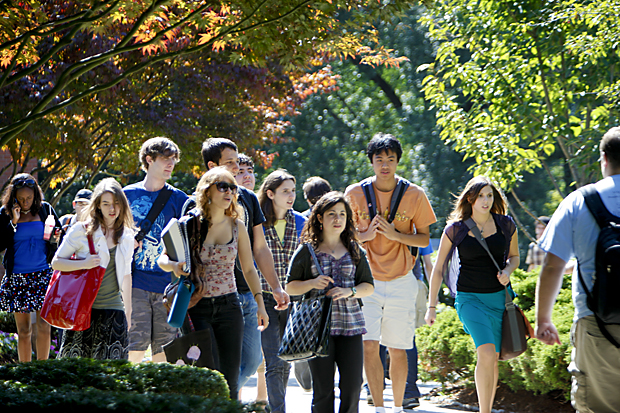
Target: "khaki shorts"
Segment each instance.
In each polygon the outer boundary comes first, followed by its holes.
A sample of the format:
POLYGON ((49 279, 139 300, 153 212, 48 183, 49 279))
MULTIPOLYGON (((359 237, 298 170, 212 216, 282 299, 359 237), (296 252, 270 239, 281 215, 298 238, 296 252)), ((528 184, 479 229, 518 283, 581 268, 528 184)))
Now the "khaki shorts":
MULTIPOLYGON (((573 326, 571 337, 573 342, 572 359, 568 369, 572 376, 571 398, 573 407, 580 413, 597 413, 616 412, 620 411, 620 394, 618 387, 620 380, 620 350, 608 341, 602 334, 593 315, 579 319, 573 326)), ((608 325, 607 329, 617 341, 620 341, 620 325, 608 325)))
POLYGON ((374 292, 369 296, 363 298, 363 309, 367 332, 364 336, 364 340, 374 340, 389 348, 408 350, 413 348, 413 343, 416 314, 416 301, 418 290, 417 279, 409 272, 408 274, 391 281, 380 281, 374 280, 374 292))

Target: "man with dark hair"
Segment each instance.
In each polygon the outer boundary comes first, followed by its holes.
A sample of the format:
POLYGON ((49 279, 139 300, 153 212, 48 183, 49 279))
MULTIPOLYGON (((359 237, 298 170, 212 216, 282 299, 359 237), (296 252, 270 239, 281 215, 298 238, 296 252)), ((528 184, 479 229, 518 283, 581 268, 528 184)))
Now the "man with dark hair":
POLYGON ((180 158, 180 150, 174 142, 164 137, 155 137, 144 142, 139 153, 142 168, 146 173, 145 180, 127 186, 123 189, 129 201, 136 226, 140 227, 148 215, 159 195, 165 189, 171 191, 170 196, 158 215, 152 221, 134 255, 134 264, 132 272, 132 297, 130 305, 125 304, 127 318, 129 325, 129 360, 133 362, 141 362, 150 344, 153 362, 167 362, 162 347, 176 337, 176 329, 167 324, 167 313, 163 303, 164 289, 171 280, 171 274, 162 270, 156 262, 163 251, 162 231, 172 218, 180 218, 182 207, 189 196, 165 182, 170 179, 175 166, 180 158))
POLYGON ((368 383, 375 406, 376 412, 384 413, 383 386, 383 368, 379 353, 380 344, 387 346, 390 356, 390 371, 394 400, 394 412, 401 412, 407 377, 407 350, 413 348, 415 312, 415 302, 418 286, 412 271, 415 259, 409 247, 426 247, 429 243, 429 226, 436 221, 434 212, 422 188, 410 183, 404 192, 396 211, 390 211, 391 199, 402 178, 396 176, 396 169, 402 153, 400 142, 390 134, 376 134, 367 146, 367 154, 371 162, 375 175, 347 188, 346 193, 351 203, 353 218, 359 233, 359 239, 363 242, 374 278, 375 290, 372 295, 363 299, 363 310, 368 332, 364 337, 364 365, 368 383), (369 186, 375 197, 376 215, 372 219, 364 191, 369 186), (391 223, 387 218, 393 215, 394 219, 391 223))
POLYGON ((327 180, 318 176, 312 176, 307 179, 303 185, 303 189, 304 197, 310 207, 305 211, 301 214, 308 219, 310 215, 312 210, 313 205, 325 194, 332 191, 331 186, 327 180))
POLYGON ((254 163, 252 159, 248 156, 244 154, 239 154, 238 160, 239 166, 239 171, 235 178, 238 184, 253 192, 256 182, 256 178, 254 172, 254 163))
MULTIPOLYGON (((263 228, 264 217, 257 198, 255 194, 243 186, 239 186, 238 198, 239 205, 243 207, 243 219, 249 234, 255 261, 261 274, 273 290, 273 297, 277 304, 276 309, 283 310, 287 308, 290 301, 289 297, 282 287, 276 274, 273 257, 265 239, 263 228)), ((242 388, 250 376, 254 374, 261 362, 261 337, 257 324, 256 312, 257 304, 248 287, 239 265, 235 265, 235 274, 238 292, 244 314, 245 325, 240 374, 238 388, 242 388)), ((238 153, 236 144, 225 138, 210 138, 203 143, 202 154, 205 165, 208 170, 220 166, 224 167, 235 176, 239 173, 238 153)))
POLYGON ((542 265, 545 253, 538 245, 538 243, 543 234, 546 227, 550 220, 550 218, 546 216, 541 216, 537 218, 536 223, 535 231, 536 235, 536 242, 532 242, 529 244, 528 251, 525 263, 529 265, 527 271, 529 272, 542 265))
MULTIPOLYGON (((573 377, 571 396, 573 407, 579 412, 617 412, 620 405, 620 393, 616 390, 620 379, 620 350, 604 334, 588 304, 588 295, 582 283, 591 291, 596 273, 596 250, 598 237, 601 230, 589 208, 580 189, 566 196, 553 215, 540 241, 540 246, 546 253, 536 290, 536 336, 543 342, 550 345, 560 343, 558 332, 551 319, 553 305, 562 285, 565 264, 573 255, 578 260, 577 269, 573 271, 572 283, 573 299, 575 307, 574 323, 571 333, 571 340, 574 346, 571 363, 568 368, 573 377)), ((592 185, 601 198, 604 207, 613 215, 617 217, 616 224, 620 223, 620 128, 614 126, 603 136, 600 146, 600 162, 603 179, 592 185)), ((608 324, 603 327, 616 342, 620 342, 620 325, 608 324)))

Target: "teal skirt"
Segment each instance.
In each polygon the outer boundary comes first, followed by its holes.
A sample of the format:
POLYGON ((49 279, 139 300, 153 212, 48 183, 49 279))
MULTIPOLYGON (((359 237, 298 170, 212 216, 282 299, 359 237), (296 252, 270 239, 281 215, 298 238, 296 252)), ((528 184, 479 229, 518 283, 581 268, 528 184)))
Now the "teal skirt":
MULTIPOLYGON (((502 320, 505 307, 506 297, 505 290, 494 293, 479 293, 457 292, 455 302, 455 306, 457 313, 466 333, 472 336, 476 348, 484 344, 491 343, 495 345, 495 351, 499 352, 501 348, 502 334, 502 320)), ((513 296, 514 294, 509 286, 509 291, 513 296)))

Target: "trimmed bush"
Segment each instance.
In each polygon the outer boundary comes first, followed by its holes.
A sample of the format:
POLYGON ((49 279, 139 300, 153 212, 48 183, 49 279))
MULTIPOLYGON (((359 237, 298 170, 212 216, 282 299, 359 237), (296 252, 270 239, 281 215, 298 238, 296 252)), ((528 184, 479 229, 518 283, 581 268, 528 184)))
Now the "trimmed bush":
MULTIPOLYGON (((548 346, 535 339, 529 339, 527 351, 517 358, 499 363, 499 380, 508 385, 513 391, 524 389, 540 394, 548 393, 552 391, 561 391, 568 401, 570 394, 570 375, 567 370, 571 357, 570 332, 574 310, 572 302, 570 286, 570 275, 566 275, 553 312, 553 320, 560 334, 561 345, 548 346)), ((421 374, 423 378, 435 380, 444 383, 453 383, 459 380, 466 385, 473 386, 476 353, 472 338, 466 334, 453 307, 439 308, 436 321, 433 327, 424 326, 416 330, 416 341, 419 353, 420 363, 425 372, 421 374)), ((515 301, 524 311, 527 318, 534 325, 535 318, 534 305, 536 284, 538 277, 538 272, 527 273, 517 269, 512 276, 512 286, 518 296, 515 301)))
POLYGON ((172 411, 233 413, 242 412, 263 412, 262 407, 255 405, 244 405, 229 398, 229 391, 223 376, 217 371, 189 366, 178 366, 170 364, 132 364, 125 360, 105 361, 79 358, 41 361, 0 366, 0 405, 13 410, 25 408, 35 411, 58 408, 65 412, 102 412, 109 411, 138 413, 143 412, 168 412, 172 411))

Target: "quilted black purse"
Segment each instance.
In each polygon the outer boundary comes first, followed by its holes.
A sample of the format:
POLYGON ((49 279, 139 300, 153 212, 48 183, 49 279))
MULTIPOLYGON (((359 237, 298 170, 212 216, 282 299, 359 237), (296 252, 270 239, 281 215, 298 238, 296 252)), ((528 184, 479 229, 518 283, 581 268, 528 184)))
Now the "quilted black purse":
MULTIPOLYGON (((303 299, 294 303, 290 310, 278 354, 281 359, 289 362, 310 359, 319 356, 327 356, 328 342, 330 334, 332 306, 332 298, 327 296, 323 293, 309 293, 305 294, 303 299)), ((321 267, 311 246, 306 244, 313 258, 316 267, 320 275, 323 275, 321 267)))

